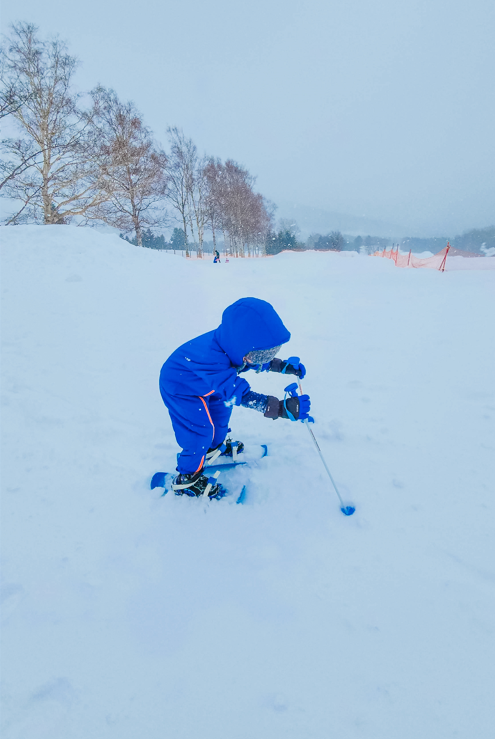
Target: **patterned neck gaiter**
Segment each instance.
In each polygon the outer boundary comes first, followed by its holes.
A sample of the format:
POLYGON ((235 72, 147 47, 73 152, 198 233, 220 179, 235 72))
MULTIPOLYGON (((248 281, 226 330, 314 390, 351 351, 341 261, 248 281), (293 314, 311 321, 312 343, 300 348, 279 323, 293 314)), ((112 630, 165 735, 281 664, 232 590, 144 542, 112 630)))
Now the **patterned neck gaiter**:
POLYGON ((282 345, 280 345, 270 349, 260 350, 254 350, 249 352, 246 357, 251 363, 257 365, 261 365, 271 361, 276 355, 280 349, 282 345))

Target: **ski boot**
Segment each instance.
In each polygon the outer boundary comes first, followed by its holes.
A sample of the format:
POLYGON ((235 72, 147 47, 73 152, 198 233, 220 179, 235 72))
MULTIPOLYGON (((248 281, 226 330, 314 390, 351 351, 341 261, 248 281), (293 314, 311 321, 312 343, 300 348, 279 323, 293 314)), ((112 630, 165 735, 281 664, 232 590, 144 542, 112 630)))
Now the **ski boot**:
POLYGON ((220 456, 231 457, 235 463, 237 456, 244 451, 244 445, 242 442, 238 441, 233 442, 228 436, 221 445, 220 443, 217 447, 208 450, 205 461, 206 465, 211 465, 220 456))
POLYGON ((177 495, 181 495, 185 494, 191 497, 198 497, 206 495, 211 499, 219 499, 225 496, 227 491, 222 485, 217 482, 217 478, 220 473, 212 477, 208 477, 201 471, 195 474, 181 473, 177 475, 172 484, 172 491, 177 495))

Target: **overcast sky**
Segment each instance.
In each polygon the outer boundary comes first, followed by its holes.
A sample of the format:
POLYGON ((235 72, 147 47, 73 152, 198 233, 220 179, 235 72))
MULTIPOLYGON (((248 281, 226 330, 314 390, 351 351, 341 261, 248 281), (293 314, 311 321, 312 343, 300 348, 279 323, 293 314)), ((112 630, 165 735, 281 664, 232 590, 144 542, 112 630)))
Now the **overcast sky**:
POLYGON ((13 21, 24 20, 38 24, 42 35, 59 33, 82 63, 77 79, 79 87, 89 89, 99 82, 114 88, 122 99, 134 101, 159 140, 166 144, 166 126, 177 125, 195 140, 201 152, 237 160, 257 176, 257 189, 272 200, 383 220, 400 225, 405 234, 452 236, 465 229, 495 224, 495 1, 491 0, 221 0, 151 0, 126 4, 117 0, 86 0, 77 4, 59 0, 3 0, 2 31, 13 21))

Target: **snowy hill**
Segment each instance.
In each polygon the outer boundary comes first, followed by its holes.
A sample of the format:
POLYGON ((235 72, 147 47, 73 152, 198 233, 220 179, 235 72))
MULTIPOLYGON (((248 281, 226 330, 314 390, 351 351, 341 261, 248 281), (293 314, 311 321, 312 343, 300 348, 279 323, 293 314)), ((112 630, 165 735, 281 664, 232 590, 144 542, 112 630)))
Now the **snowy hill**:
MULTIPOLYGON (((254 739, 451 739, 491 739, 493 732, 495 574, 494 561, 495 418, 494 273, 396 269, 391 262, 352 254, 306 253, 214 264, 132 247, 118 238, 84 229, 57 226, 2 228, 3 606, 3 736, 7 739, 254 739), (270 455, 252 470, 247 505, 186 499, 149 491, 149 476, 158 469, 173 469, 177 447, 158 390, 158 370, 171 351, 186 340, 218 326, 224 307, 244 295, 270 300, 293 335, 283 355, 299 354, 309 370, 303 388, 311 395, 316 435, 343 496, 357 506, 354 517, 344 518, 303 424, 268 420, 251 410, 234 409, 233 433, 247 444, 269 443, 270 455)), ((282 397, 285 381, 280 375, 249 376, 253 389, 282 397)))

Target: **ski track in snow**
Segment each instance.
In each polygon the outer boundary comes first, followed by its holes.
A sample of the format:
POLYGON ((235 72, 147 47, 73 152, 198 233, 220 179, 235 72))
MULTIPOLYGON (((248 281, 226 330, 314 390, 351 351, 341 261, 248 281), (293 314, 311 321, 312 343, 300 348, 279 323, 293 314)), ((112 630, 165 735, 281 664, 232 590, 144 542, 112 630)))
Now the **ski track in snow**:
MULTIPOLYGON (((493 527, 495 438, 494 273, 399 270, 389 261, 348 254, 285 254, 269 259, 234 260, 218 265, 132 247, 116 237, 73 227, 18 227, 2 229, 2 541, 3 736, 7 739, 86 739, 90 737, 166 739, 361 739, 491 739, 493 735, 495 563, 493 527), (162 361, 181 343, 219 325, 223 308, 244 295, 270 300, 293 335, 279 356, 299 355, 309 370, 302 388, 311 395, 315 433, 345 501, 356 505, 356 515, 345 519, 303 424, 267 420, 253 411, 234 409, 233 435, 248 444, 268 443, 270 455, 252 467, 247 505, 178 498, 148 489, 154 471, 174 468, 177 446, 157 386, 162 361)), ((252 389, 282 397, 287 377, 250 374, 252 389)))

